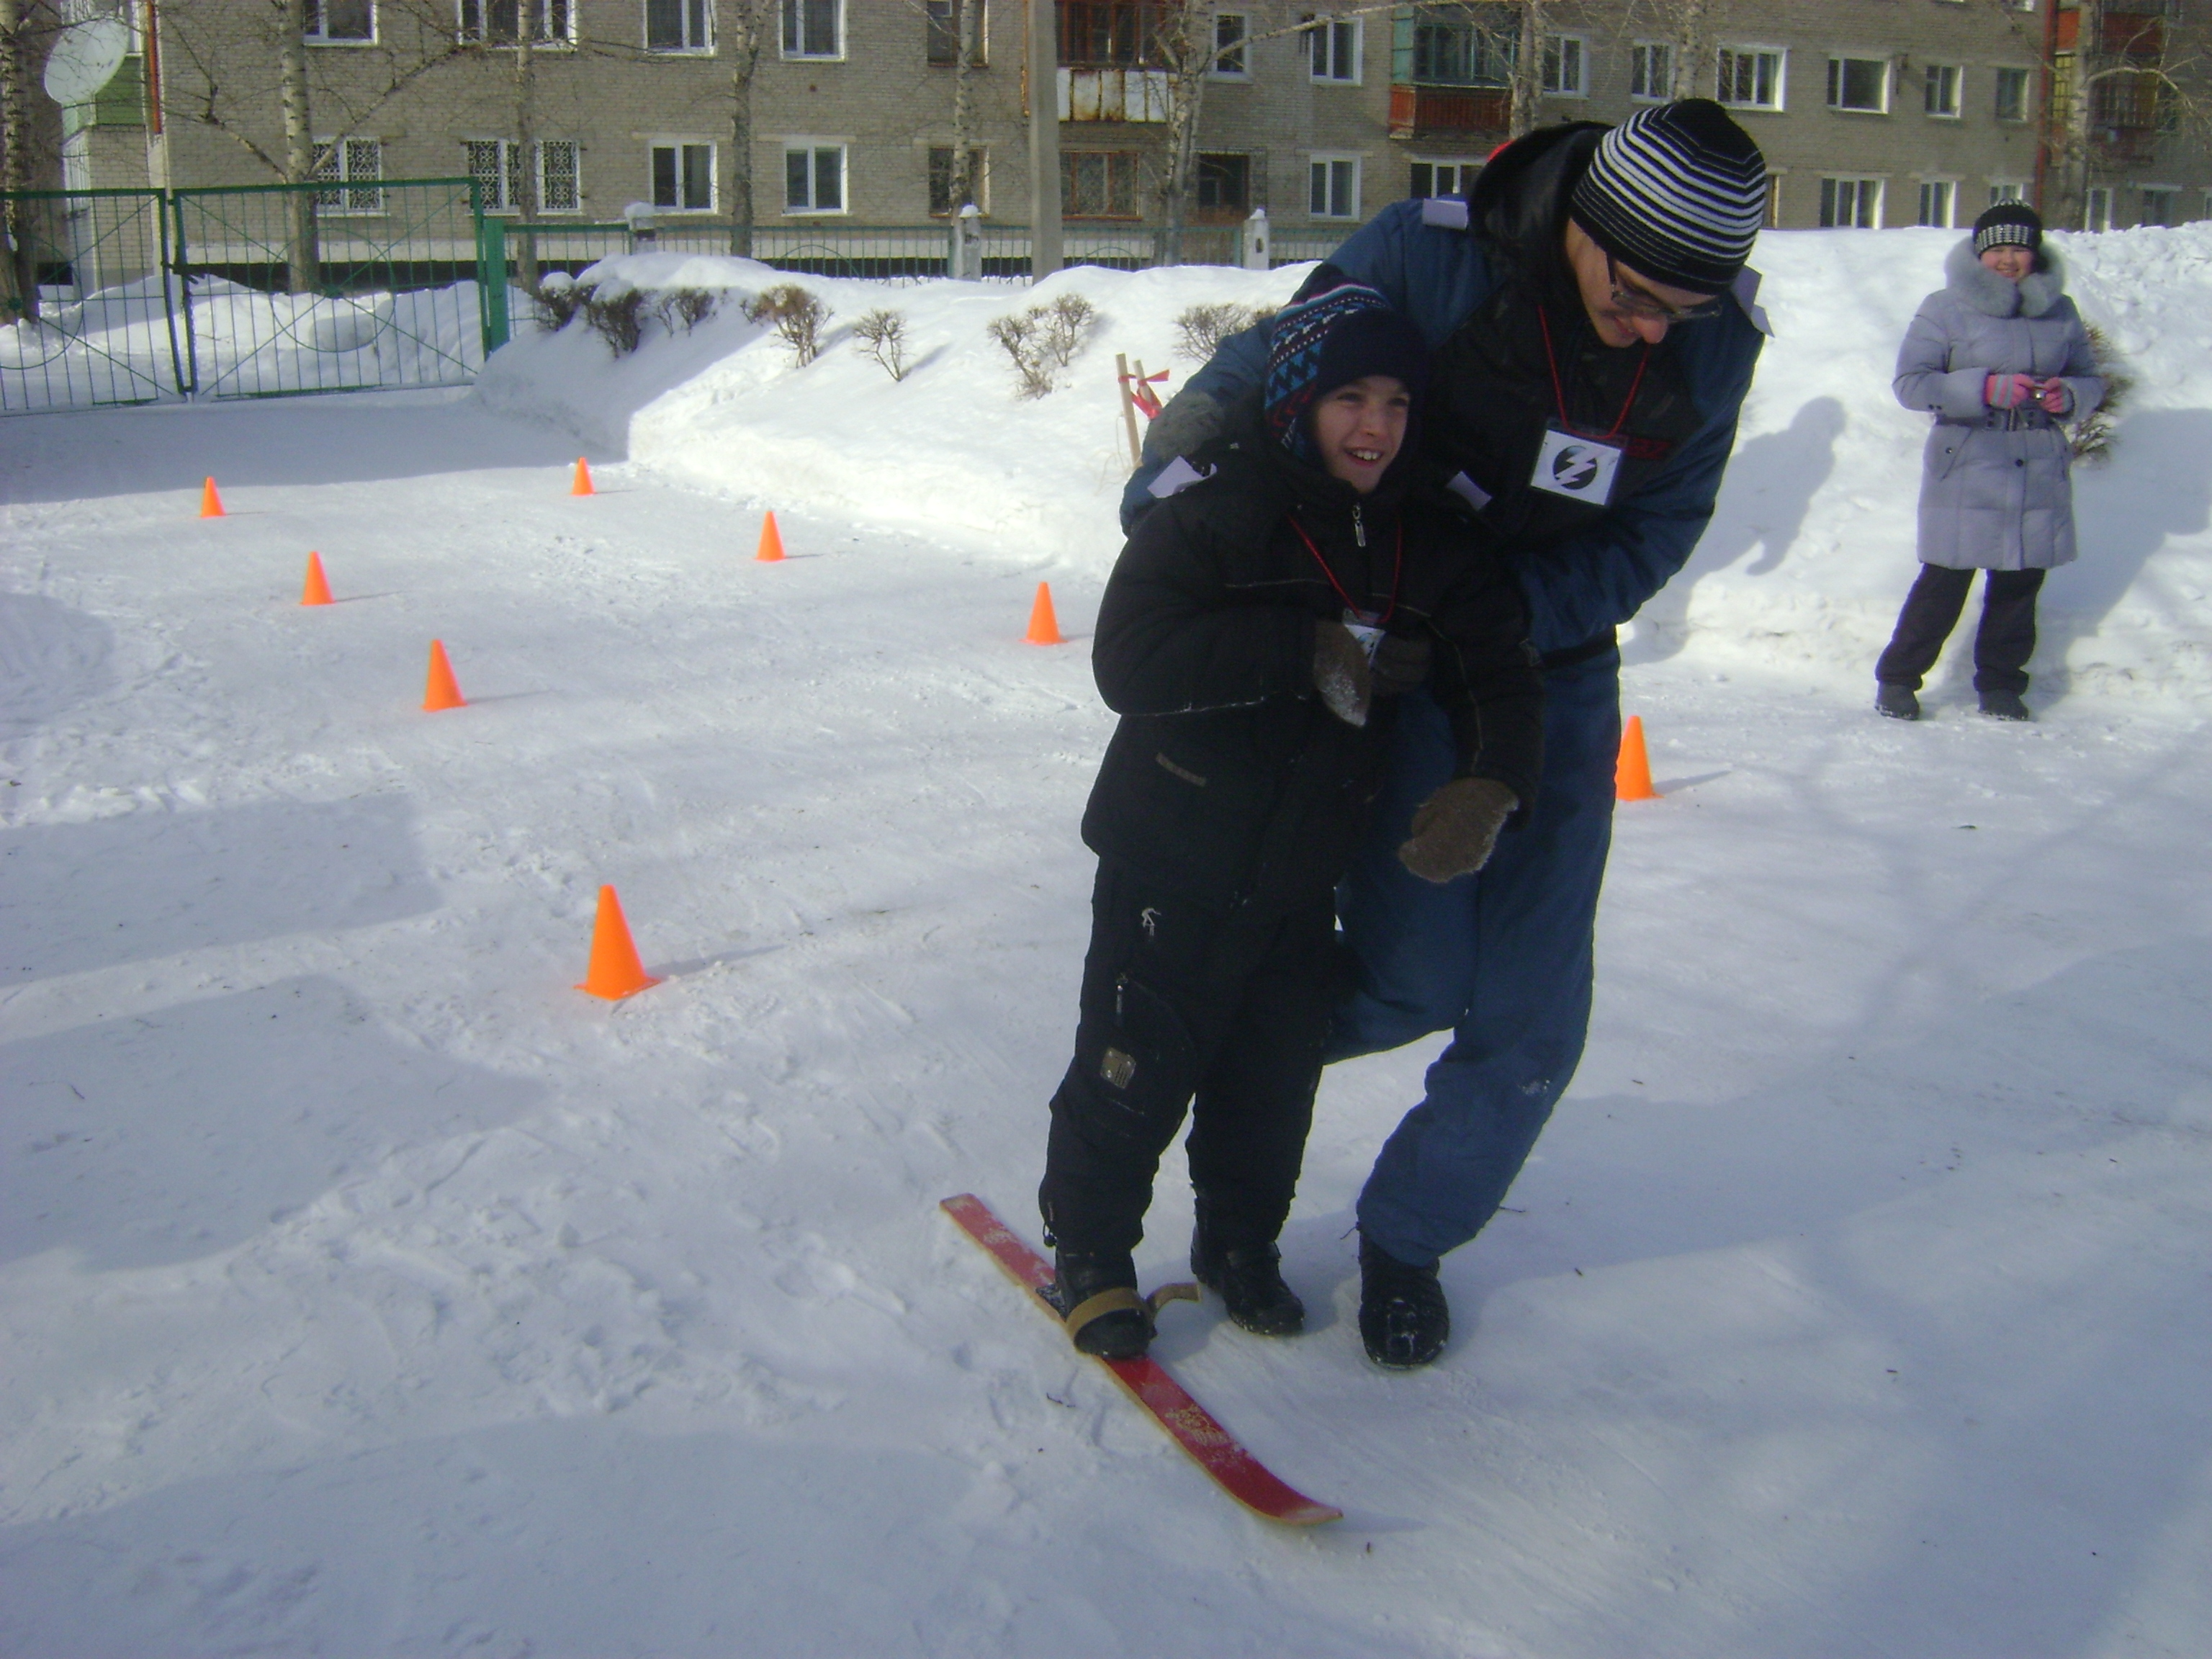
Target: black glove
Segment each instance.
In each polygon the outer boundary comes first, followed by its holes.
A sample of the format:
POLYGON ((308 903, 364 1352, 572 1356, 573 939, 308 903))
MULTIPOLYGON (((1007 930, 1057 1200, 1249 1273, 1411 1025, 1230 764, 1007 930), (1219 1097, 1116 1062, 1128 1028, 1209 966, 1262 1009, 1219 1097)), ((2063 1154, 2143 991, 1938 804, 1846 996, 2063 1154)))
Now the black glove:
POLYGON ((1316 623, 1312 682, 1325 706, 1340 719, 1356 728, 1365 726, 1372 690, 1372 679, 1365 647, 1340 622, 1322 622, 1316 623))
POLYGON ((1406 868, 1424 880, 1440 884, 1480 870, 1489 859, 1504 822, 1520 805, 1517 795, 1504 784, 1491 778, 1455 777, 1437 790, 1413 816, 1411 837, 1400 847, 1398 857, 1406 868))
POLYGON ((1386 635, 1380 642, 1372 664, 1372 696, 1376 698, 1397 696, 1419 688, 1425 681, 1430 667, 1431 643, 1427 637, 1386 635))

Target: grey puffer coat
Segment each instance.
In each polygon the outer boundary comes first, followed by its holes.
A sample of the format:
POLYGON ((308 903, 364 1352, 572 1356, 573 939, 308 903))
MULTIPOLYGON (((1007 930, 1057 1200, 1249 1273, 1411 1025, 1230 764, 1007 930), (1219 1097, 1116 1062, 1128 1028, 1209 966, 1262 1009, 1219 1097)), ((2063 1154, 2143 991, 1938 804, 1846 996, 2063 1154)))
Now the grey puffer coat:
POLYGON ((2082 324, 2065 288, 2060 254, 2045 244, 2038 269, 2015 284, 1980 264, 1969 237, 1946 260, 1947 287, 1923 300, 1901 347, 1893 386, 1900 404, 1936 416, 1924 450, 1918 517, 1918 557, 1924 563, 1958 568, 2021 569, 2057 567, 2075 557, 2068 437, 2057 420, 2039 410, 1992 410, 1983 400, 1988 375, 2015 373, 2063 378, 2074 400, 2064 419, 2075 419, 2095 409, 2105 392, 2082 324))

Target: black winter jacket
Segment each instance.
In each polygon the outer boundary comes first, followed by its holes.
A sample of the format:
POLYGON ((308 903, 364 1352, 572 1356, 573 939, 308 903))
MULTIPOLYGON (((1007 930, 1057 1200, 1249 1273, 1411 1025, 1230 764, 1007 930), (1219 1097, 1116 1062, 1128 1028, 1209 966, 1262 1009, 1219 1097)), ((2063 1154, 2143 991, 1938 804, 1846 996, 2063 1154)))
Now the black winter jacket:
POLYGON ((1106 703, 1121 715, 1082 822, 1085 843, 1220 912, 1276 914, 1326 898, 1348 866, 1367 806, 1387 771, 1395 701, 1378 700, 1365 727, 1351 727, 1321 703, 1310 683, 1316 623, 1343 619, 1346 596, 1386 620, 1389 633, 1431 640, 1430 690, 1452 719, 1462 775, 1497 778, 1529 803, 1541 769, 1541 688, 1519 590, 1479 530, 1448 497, 1407 499, 1396 469, 1370 497, 1286 456, 1249 415, 1194 459, 1215 471, 1145 515, 1122 551, 1104 593, 1094 647, 1094 673, 1106 703))

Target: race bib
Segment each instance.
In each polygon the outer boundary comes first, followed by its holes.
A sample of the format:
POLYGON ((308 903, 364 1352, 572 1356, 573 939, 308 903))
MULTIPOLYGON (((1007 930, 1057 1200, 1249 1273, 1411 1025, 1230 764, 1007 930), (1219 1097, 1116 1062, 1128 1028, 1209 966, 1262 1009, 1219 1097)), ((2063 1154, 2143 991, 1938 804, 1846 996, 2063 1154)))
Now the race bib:
POLYGON ((1547 432, 1530 482, 1533 488, 1596 507, 1608 506, 1624 450, 1618 445, 1554 427, 1547 432))
POLYGON ((1345 628, 1362 647, 1371 667, 1386 632, 1376 613, 1346 609, 1343 613, 1342 623, 1345 628))

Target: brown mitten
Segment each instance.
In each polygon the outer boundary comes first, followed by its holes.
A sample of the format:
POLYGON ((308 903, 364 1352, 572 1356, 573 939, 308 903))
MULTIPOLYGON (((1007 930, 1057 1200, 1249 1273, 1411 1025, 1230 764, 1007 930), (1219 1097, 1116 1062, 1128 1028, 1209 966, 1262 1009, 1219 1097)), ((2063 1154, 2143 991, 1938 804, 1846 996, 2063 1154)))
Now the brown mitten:
POLYGON ((1520 805, 1517 796, 1505 785, 1493 779, 1462 777, 1446 783, 1414 812, 1411 836, 1399 848, 1399 860, 1411 872, 1426 881, 1440 884, 1480 870, 1489 859, 1504 822, 1520 805))
POLYGON ((1356 728, 1366 725, 1373 682, 1365 647, 1341 623, 1324 622, 1316 624, 1312 682, 1323 703, 1339 718, 1356 728))

